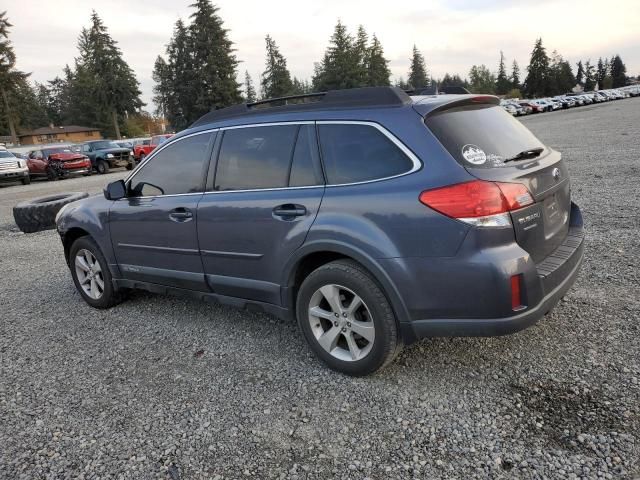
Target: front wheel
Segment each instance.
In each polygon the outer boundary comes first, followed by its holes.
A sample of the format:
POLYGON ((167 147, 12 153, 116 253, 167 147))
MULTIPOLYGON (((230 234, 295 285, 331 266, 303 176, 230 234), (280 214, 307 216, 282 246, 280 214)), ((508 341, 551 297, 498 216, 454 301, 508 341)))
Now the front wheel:
POLYGON ((121 298, 119 294, 114 288, 111 275, 106 260, 97 244, 90 237, 84 236, 75 241, 70 249, 69 258, 70 267, 75 286, 85 302, 95 308, 108 308, 120 302, 121 298))
POLYGON ((29 185, 31 182, 31 180, 29 176, 22 178, 21 183, 24 185, 29 185))
POLYGON ((109 172, 109 166, 106 161, 102 160, 98 160, 97 164, 96 165, 96 169, 99 174, 105 174, 109 172))
POLYGON ((296 309, 298 322, 307 341, 315 354, 331 368, 349 375, 358 376, 368 375, 387 365, 394 359, 401 349, 396 320, 389 302, 384 293, 370 274, 358 263, 348 260, 340 260, 321 266, 310 274, 301 285, 297 299, 296 309))

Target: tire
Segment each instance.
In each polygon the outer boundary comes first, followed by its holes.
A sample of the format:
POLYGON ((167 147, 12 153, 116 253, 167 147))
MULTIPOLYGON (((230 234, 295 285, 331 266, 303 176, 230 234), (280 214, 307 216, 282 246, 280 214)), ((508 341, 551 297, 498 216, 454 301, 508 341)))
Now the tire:
POLYGON ((53 181, 58 180, 59 177, 55 169, 51 167, 47 167, 46 172, 47 179, 50 181, 53 181))
POLYGON ((125 170, 132 170, 134 167, 133 163, 128 163, 125 168, 127 169, 125 170))
POLYGON ((296 316, 301 330, 314 353, 332 369, 353 376, 362 376, 370 374, 384 367, 393 361, 402 348, 395 316, 387 297, 372 276, 359 263, 349 260, 339 260, 324 265, 315 270, 305 279, 300 287, 296 303, 296 316), (357 295, 362 302, 352 315, 347 311, 357 295), (336 339, 332 341, 325 342, 328 348, 322 346, 318 338, 336 339), (328 300, 331 296, 340 304, 332 307, 328 300), (322 314, 317 316, 310 314, 311 308, 322 314), (336 309, 343 313, 336 315, 336 309))
POLYGON ((114 287, 107 262, 100 249, 91 237, 85 236, 77 239, 72 245, 69 252, 69 265, 74 283, 79 293, 85 302, 94 308, 105 309, 114 306, 122 300, 120 293, 114 287), (90 295, 85 288, 92 292, 97 292, 96 297, 90 295), (102 282, 102 289, 99 288, 102 282), (89 280, 92 276, 94 280, 89 280))
POLYGON ((105 174, 109 173, 109 166, 107 162, 103 160, 98 160, 96 164, 96 171, 100 174, 105 174))
POLYGON ((59 210, 66 204, 88 197, 88 193, 84 192, 73 192, 70 193, 51 195, 30 200, 17 204, 13 209, 14 220, 21 231, 25 233, 31 233, 54 228, 55 226, 55 218, 59 210))
POLYGON ((21 183, 24 185, 29 185, 31 182, 30 176, 27 176, 21 180, 21 183))

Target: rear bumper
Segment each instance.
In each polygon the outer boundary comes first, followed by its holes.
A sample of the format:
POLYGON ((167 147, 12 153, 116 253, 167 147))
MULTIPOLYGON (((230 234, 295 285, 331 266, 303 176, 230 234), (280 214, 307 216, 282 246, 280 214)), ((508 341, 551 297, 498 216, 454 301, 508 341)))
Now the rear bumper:
MULTIPOLYGON (((500 256, 487 256, 494 264, 484 263, 478 272, 478 263, 469 263, 466 271, 457 265, 451 269, 452 278, 446 278, 444 272, 438 278, 438 283, 445 285, 444 289, 454 289, 454 295, 439 294, 435 300, 425 300, 421 305, 437 306, 439 312, 451 311, 456 317, 450 318, 437 316, 421 317, 400 324, 401 334, 405 343, 411 343, 424 337, 453 336, 496 336, 514 333, 534 324, 553 308, 571 287, 577 278, 584 254, 584 239, 582 217, 579 209, 574 203, 571 213, 569 232, 563 244, 537 265, 532 264, 527 254, 515 245, 511 250, 519 249, 523 257, 519 258, 502 252, 500 256), (510 301, 509 278, 517 273, 522 275, 525 292, 526 308, 517 312, 511 310, 510 301), (493 309, 497 314, 489 315, 493 309), (471 283, 467 278, 472 275, 471 283), (464 316, 465 310, 470 315, 464 316)), ((412 305, 408 305, 409 312, 416 312, 412 305)))

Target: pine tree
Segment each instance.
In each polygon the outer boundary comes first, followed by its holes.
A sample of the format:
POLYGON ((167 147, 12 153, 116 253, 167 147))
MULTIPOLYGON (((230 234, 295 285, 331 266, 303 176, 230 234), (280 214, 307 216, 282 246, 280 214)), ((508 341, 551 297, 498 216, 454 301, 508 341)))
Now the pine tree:
POLYGON ((510 80, 511 80, 512 88, 515 89, 519 89, 521 88, 520 79, 520 71, 519 66, 515 58, 512 64, 512 70, 510 80))
POLYGON ((9 39, 9 29, 13 26, 9 21, 5 12, 0 12, 0 91, 2 110, 0 119, 6 127, 12 139, 12 143, 16 144, 18 140, 17 137, 16 124, 19 119, 19 109, 13 108, 12 102, 29 75, 16 69, 15 67, 16 59, 15 53, 9 39))
POLYGON ((266 55, 265 70, 262 74, 261 87, 263 98, 275 98, 285 96, 291 94, 293 87, 291 77, 287 67, 286 61, 280 52, 274 40, 268 34, 265 39, 266 45, 266 55))
POLYGON ((213 109, 226 107, 241 101, 240 86, 236 79, 236 72, 238 61, 234 54, 233 42, 228 38, 228 30, 224 28, 223 21, 217 14, 218 8, 211 4, 210 0, 197 0, 190 7, 196 10, 190 15, 191 23, 188 28, 188 50, 193 79, 185 92, 191 104, 189 110, 183 112, 186 123, 191 123, 201 116, 213 109))
POLYGON ((368 77, 370 61, 370 53, 368 35, 363 25, 359 25, 354 44, 354 53, 357 63, 357 75, 359 79, 359 86, 368 86, 368 77))
POLYGON ((498 68, 498 73, 496 79, 496 85, 495 90, 498 95, 503 95, 507 93, 512 88, 512 84, 507 76, 505 63, 505 59, 504 55, 502 51, 500 51, 500 60, 498 68))
POLYGON ((596 76, 599 87, 601 88, 608 73, 606 64, 608 64, 608 60, 606 63, 601 57, 598 60, 596 70, 596 76))
POLYGON ((410 87, 416 89, 429 86, 429 78, 424 57, 414 44, 412 55, 409 74, 408 77, 408 83, 410 87))
POLYGON ((181 130, 187 127, 194 119, 198 118, 195 109, 196 100, 195 75, 195 70, 190 49, 189 32, 183 21, 178 19, 175 25, 172 38, 166 48, 167 60, 167 69, 164 76, 166 84, 163 88, 166 92, 166 99, 164 115, 172 129, 181 130))
POLYGON ((244 99, 246 103, 252 103, 256 101, 257 97, 255 89, 253 85, 253 81, 248 71, 245 71, 244 92, 244 99))
POLYGON ((491 94, 495 93, 496 78, 485 65, 473 65, 470 70, 469 75, 469 85, 472 93, 476 93, 491 94))
POLYGON ((395 86, 403 90, 411 90, 411 88, 408 82, 406 81, 405 81, 404 77, 399 77, 397 81, 396 79, 395 86))
POLYGON ((613 88, 618 88, 626 85, 627 81, 626 72, 626 66, 619 55, 615 55, 612 59, 610 64, 611 72, 611 76, 613 80, 612 84, 613 88))
POLYGON ((315 65, 313 80, 313 89, 316 91, 351 88, 361 86, 361 80, 359 60, 354 47, 354 40, 342 23, 338 21, 328 47, 321 62, 315 65))
POLYGON ((390 80, 389 80, 391 73, 388 66, 389 62, 384 56, 383 47, 374 33, 371 44, 368 50, 368 68, 366 85, 371 86, 386 86, 390 85, 390 80))
POLYGON ((293 86, 292 91, 292 95, 304 95, 312 92, 312 88, 308 81, 304 80, 299 80, 298 78, 294 77, 292 81, 293 86))
POLYGON ((584 76, 585 74, 584 83, 584 87, 586 91, 592 91, 595 87, 597 80, 595 66, 591 65, 590 60, 587 60, 584 67, 584 76))
POLYGON ((171 93, 170 88, 170 79, 169 68, 166 62, 162 56, 158 55, 154 63, 154 68, 152 72, 152 78, 155 83, 153 90, 154 94, 153 101, 156 106, 155 113, 165 117, 170 100, 171 93))
POLYGON ((451 75, 446 72, 442 79, 437 82, 439 90, 446 87, 462 87, 466 88, 469 86, 467 81, 462 79, 458 74, 451 75))
POLYGON ((551 96, 570 92, 576 83, 576 79, 574 76, 569 62, 564 60, 563 58, 558 52, 554 50, 551 61, 547 83, 547 87, 546 94, 551 96))
POLYGON ((583 86, 584 84, 584 79, 585 73, 583 64, 581 60, 577 63, 576 81, 578 85, 583 86))
POLYGON ((524 91, 527 96, 532 97, 542 97, 547 95, 548 89, 549 67, 549 58, 543 45, 540 37, 536 42, 532 52, 530 62, 527 68, 528 73, 524 83, 524 91))

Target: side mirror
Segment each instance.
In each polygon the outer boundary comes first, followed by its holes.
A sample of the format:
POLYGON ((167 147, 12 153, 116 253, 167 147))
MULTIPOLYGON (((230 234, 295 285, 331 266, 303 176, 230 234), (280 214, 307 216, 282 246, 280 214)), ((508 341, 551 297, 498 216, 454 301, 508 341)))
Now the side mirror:
POLYGON ((117 200, 123 198, 125 198, 127 193, 126 188, 125 182, 122 180, 118 180, 108 184, 104 190, 104 195, 107 200, 117 200))

